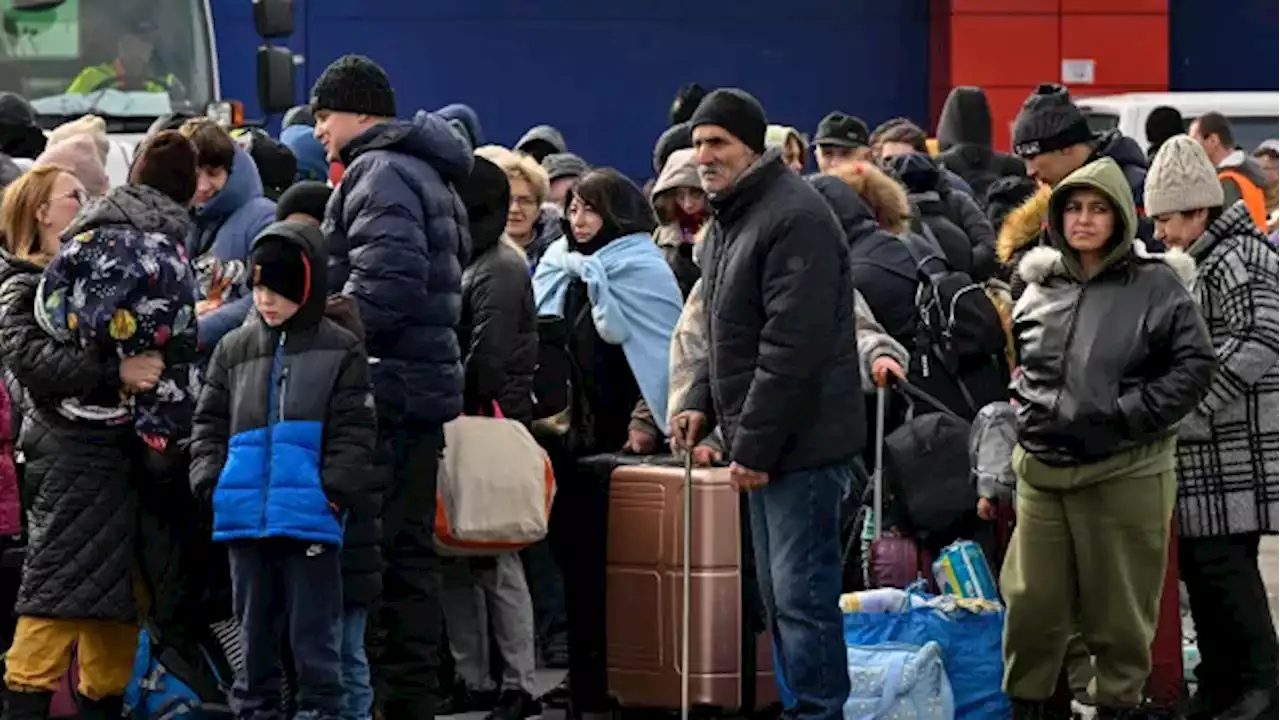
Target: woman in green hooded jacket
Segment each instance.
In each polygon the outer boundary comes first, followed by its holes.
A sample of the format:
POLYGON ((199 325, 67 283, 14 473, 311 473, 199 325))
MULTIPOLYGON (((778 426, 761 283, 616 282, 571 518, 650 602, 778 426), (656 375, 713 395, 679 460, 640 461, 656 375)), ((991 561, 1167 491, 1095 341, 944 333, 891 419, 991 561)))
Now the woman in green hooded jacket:
POLYGON ((1138 217, 1124 174, 1114 161, 1103 158, 1078 169, 1054 189, 1049 204, 1050 245, 1029 251, 1017 268, 1028 288, 1014 309, 1013 328, 1020 363, 1011 386, 1018 416, 1018 445, 1014 451, 1018 524, 1000 577, 1007 605, 1005 636, 1005 689, 1014 702, 1015 718, 1043 718, 1058 677, 1069 636, 1078 631, 1096 660, 1096 702, 1102 718, 1125 716, 1142 703, 1162 589, 1176 490, 1176 425, 1204 397, 1215 370, 1214 352, 1199 312, 1186 287, 1195 270, 1185 255, 1146 256, 1135 242, 1138 217))

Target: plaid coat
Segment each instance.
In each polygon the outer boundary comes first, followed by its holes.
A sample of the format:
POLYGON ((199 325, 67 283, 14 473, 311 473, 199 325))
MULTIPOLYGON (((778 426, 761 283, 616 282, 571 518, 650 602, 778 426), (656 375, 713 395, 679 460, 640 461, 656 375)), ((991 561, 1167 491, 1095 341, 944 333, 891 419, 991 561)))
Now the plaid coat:
POLYGON ((1277 254, 1254 224, 1243 202, 1237 202, 1228 208, 1187 251, 1198 264, 1194 288, 1212 338, 1219 370, 1203 402, 1180 424, 1178 456, 1179 487, 1176 516, 1180 537, 1203 537, 1256 532, 1273 533, 1277 530, 1278 463, 1280 432, 1277 362, 1280 351, 1277 288, 1280 277, 1277 254))

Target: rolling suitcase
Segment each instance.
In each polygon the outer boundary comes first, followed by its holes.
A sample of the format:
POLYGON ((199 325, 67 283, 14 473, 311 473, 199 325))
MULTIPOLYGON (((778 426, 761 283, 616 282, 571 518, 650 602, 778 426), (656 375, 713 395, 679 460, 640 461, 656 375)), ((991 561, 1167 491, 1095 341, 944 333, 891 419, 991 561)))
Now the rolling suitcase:
POLYGON ((885 501, 884 494, 884 454, 887 394, 887 388, 877 387, 875 438, 875 467, 872 478, 873 499, 871 516, 874 528, 867 561, 867 588, 893 587, 904 589, 922 578, 928 586, 932 587, 932 558, 909 536, 884 534, 883 521, 885 501))
POLYGON ((623 706, 688 710, 699 705, 732 711, 765 709, 778 701, 778 690, 772 674, 772 644, 756 630, 762 626, 755 600, 753 564, 745 524, 745 497, 732 486, 727 469, 680 467, 670 458, 621 458, 609 486, 606 576, 606 671, 609 690, 623 706))

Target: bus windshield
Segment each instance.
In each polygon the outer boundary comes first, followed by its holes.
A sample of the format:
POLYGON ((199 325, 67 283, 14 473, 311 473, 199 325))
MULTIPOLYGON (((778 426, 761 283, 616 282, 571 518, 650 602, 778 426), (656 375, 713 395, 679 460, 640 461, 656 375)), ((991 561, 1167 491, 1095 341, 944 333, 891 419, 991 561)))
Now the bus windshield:
POLYGON ((22 0, 0 0, 0 90, 18 93, 29 100, 46 130, 90 112, 106 118, 110 132, 136 132, 144 130, 157 117, 172 112, 202 113, 215 94, 207 0, 63 0, 43 9, 25 9, 33 4, 22 0))

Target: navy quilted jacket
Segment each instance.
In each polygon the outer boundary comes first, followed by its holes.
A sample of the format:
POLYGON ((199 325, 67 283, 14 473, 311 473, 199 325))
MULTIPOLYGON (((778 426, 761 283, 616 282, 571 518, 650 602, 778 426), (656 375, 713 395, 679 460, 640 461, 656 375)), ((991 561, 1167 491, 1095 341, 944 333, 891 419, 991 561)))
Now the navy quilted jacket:
POLYGON ((324 226, 330 252, 328 287, 357 298, 364 327, 380 421, 438 425, 456 417, 462 410, 463 376, 455 328, 460 318, 462 270, 471 254, 467 211, 452 186, 469 175, 474 160, 471 151, 443 118, 421 111, 412 121, 397 121, 374 126, 348 143, 341 153, 346 170, 329 203, 324 226))

